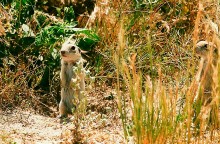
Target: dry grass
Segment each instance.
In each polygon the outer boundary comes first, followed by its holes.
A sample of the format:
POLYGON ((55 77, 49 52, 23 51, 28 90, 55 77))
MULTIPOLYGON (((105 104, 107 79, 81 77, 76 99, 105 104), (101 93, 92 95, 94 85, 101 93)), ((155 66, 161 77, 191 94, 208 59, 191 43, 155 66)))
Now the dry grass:
MULTIPOLYGON (((55 110, 51 107, 49 106, 55 106, 53 105, 57 103, 55 98, 50 96, 50 97, 46 94, 42 95, 42 92, 40 91, 35 90, 36 85, 30 85, 34 83, 36 84, 38 80, 36 76, 33 75, 37 73, 41 76, 43 75, 38 73, 42 66, 36 66, 34 61, 27 63, 29 64, 21 63, 17 62, 19 58, 15 58, 9 57, 9 61, 10 61, 14 64, 13 67, 10 65, 8 65, 8 60, 6 63, 4 58, 4 70, 2 67, 0 74, 0 89, 1 87, 0 96, 1 94, 0 103, 1 103, 0 108, 5 111, 12 111, 14 108, 19 107, 23 109, 35 110, 38 114, 39 113, 46 115, 55 116, 55 110), (15 67, 15 71, 13 70, 15 67)), ((56 94, 56 91, 52 92, 56 94)), ((55 90, 57 89, 52 89, 55 90)))
MULTIPOLYGON (((219 108, 220 84, 219 67, 220 61, 218 57, 217 66, 212 66, 213 71, 212 96, 212 101, 207 104, 201 103, 197 95, 204 92, 199 88, 202 87, 201 78, 196 77, 198 72, 202 66, 199 66, 199 58, 195 56, 194 50, 196 43, 200 40, 206 40, 212 42, 220 49, 220 45, 219 33, 212 24, 213 23, 220 27, 219 14, 220 7, 217 1, 213 0, 195 1, 175 1, 171 0, 165 1, 159 0, 155 3, 135 1, 97 0, 96 17, 88 22, 88 27, 95 30, 102 39, 95 50, 103 57, 96 74, 97 77, 96 82, 100 85, 105 82, 117 90, 117 103, 124 132, 124 136, 127 142, 133 138, 136 143, 219 143, 219 108)), ((8 102, 12 102, 16 101, 20 103, 23 99, 34 98, 32 89, 30 90, 26 82, 27 76, 22 72, 26 71, 26 67, 17 70, 16 73, 10 73, 10 68, 6 67, 0 74, 0 86, 2 90, 0 94, 4 96, 0 101, 4 106, 8 108, 8 102), (22 100, 17 101, 18 97, 22 100)), ((218 55, 220 55, 220 50, 218 50, 218 55)), ((90 107, 88 109, 95 109, 90 107)))
POLYGON ((138 4, 134 2, 123 1, 119 4, 114 1, 107 1, 109 12, 107 15, 101 15, 106 7, 99 6, 100 10, 97 28, 103 28, 107 30, 99 29, 98 32, 103 40, 104 49, 100 52, 114 62, 116 71, 112 72, 110 67, 105 67, 116 76, 117 82, 116 86, 117 92, 118 107, 120 112, 123 125, 125 138, 129 141, 129 137, 134 137, 137 143, 163 143, 167 142, 172 143, 182 142, 186 143, 204 142, 203 135, 209 141, 208 139, 218 138, 219 118, 219 65, 212 67, 214 72, 213 77, 214 83, 212 83, 212 102, 207 105, 201 102, 199 98, 197 97, 198 93, 203 93, 199 88, 203 85, 199 83, 202 78, 196 77, 200 67, 197 67, 199 58, 195 56, 194 50, 195 44, 200 40, 206 40, 215 43, 219 48, 219 36, 212 24, 213 23, 219 26, 218 14, 219 8, 217 1, 207 1, 201 2, 197 1, 189 2, 159 1, 155 4, 145 3, 145 7, 140 8, 138 4))

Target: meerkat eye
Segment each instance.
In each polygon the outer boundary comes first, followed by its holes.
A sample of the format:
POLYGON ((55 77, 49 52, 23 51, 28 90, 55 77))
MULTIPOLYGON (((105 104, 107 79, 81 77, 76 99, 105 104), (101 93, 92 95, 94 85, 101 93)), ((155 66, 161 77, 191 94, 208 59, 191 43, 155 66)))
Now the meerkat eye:
POLYGON ((72 45, 71 50, 75 50, 76 48, 77 47, 73 46, 72 45))
POLYGON ((218 49, 216 47, 214 50, 215 55, 216 54, 218 54, 218 49))
POLYGON ((208 46, 206 43, 205 45, 200 48, 203 50, 207 50, 208 46))
POLYGON ((81 53, 81 49, 78 49, 79 53, 81 53))

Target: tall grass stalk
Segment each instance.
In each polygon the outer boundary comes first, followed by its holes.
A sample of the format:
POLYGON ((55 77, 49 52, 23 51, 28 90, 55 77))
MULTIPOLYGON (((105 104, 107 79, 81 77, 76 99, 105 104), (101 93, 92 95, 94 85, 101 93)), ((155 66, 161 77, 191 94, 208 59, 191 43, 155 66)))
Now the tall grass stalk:
MULTIPOLYGON (((126 106, 124 97, 121 92, 120 90, 121 86, 120 79, 120 65, 121 61, 123 58, 122 52, 124 47, 125 47, 124 44, 124 40, 122 36, 124 35, 124 31, 121 27, 118 37, 119 45, 118 44, 117 50, 114 55, 114 61, 116 65, 116 70, 117 68, 116 72, 117 78, 117 93, 118 99, 117 104, 118 102, 118 108, 121 115, 122 125, 123 123, 123 125, 124 134, 126 141, 129 134, 126 127, 127 121, 127 117, 125 108, 126 106)), ((121 26, 122 28, 122 25, 121 26)))

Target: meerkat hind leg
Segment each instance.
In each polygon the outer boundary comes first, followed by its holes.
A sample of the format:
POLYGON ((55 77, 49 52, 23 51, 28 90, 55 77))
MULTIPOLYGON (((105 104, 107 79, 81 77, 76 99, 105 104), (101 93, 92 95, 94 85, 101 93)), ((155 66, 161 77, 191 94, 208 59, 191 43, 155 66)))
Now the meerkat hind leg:
POLYGON ((64 102, 62 99, 59 104, 59 114, 60 112, 59 118, 66 118, 68 116, 68 112, 64 102))

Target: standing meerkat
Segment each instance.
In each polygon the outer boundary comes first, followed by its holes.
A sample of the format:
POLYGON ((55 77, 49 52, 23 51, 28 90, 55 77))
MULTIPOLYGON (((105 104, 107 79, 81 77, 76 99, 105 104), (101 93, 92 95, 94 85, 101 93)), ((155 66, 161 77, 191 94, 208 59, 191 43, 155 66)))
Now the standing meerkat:
POLYGON ((211 101, 213 81, 213 72, 214 74, 213 66, 215 67, 217 64, 218 54, 218 50, 216 46, 211 42, 204 41, 200 41, 196 44, 196 48, 195 50, 196 54, 200 56, 201 58, 200 63, 202 66, 201 71, 199 71, 199 79, 201 87, 201 91, 199 94, 199 98, 203 98, 201 100, 204 102, 209 102, 211 101))
POLYGON ((75 41, 71 40, 72 39, 72 35, 62 46, 61 51, 60 49, 61 61, 61 71, 60 75, 61 83, 61 100, 59 104, 59 108, 60 118, 67 117, 67 115, 72 113, 72 109, 75 107, 73 103, 74 97, 75 94, 76 96, 76 92, 78 92, 79 95, 80 93, 80 91, 84 91, 85 89, 85 83, 84 76, 85 78, 85 73, 82 72, 79 76, 80 82, 79 87, 79 91, 78 91, 74 91, 77 90, 73 87, 74 79, 76 76, 76 75, 73 70, 73 68, 76 62, 80 62, 83 65, 84 60, 83 59, 81 55, 81 52, 83 52, 77 45, 76 47, 75 41))

